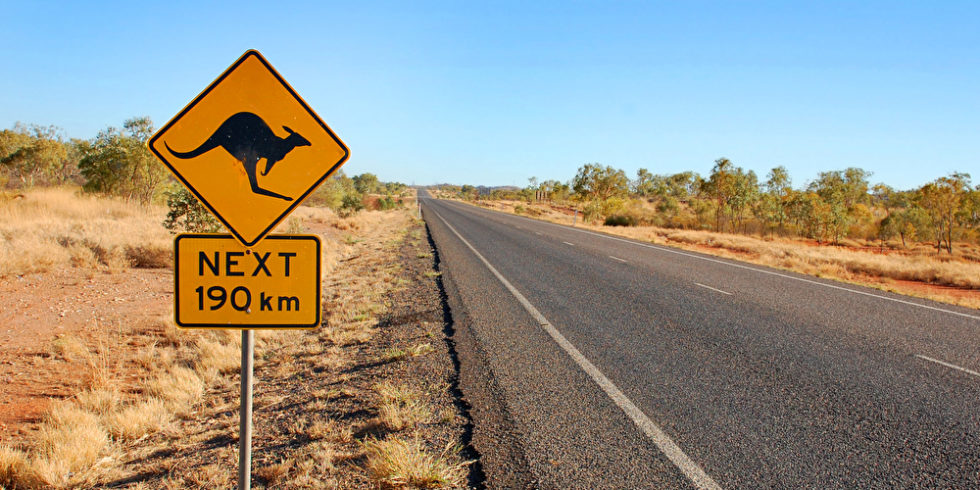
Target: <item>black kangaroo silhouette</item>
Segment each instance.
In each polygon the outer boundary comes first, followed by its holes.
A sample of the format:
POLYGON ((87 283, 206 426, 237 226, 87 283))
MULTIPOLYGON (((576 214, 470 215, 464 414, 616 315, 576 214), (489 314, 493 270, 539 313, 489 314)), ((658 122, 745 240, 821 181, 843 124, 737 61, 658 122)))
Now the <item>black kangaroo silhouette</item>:
POLYGON ((209 138, 196 149, 186 152, 176 152, 165 142, 166 147, 176 158, 187 159, 194 158, 219 146, 223 148, 243 165, 249 180, 252 192, 258 194, 291 201, 294 199, 262 188, 258 185, 256 171, 259 160, 266 158, 266 166, 261 175, 266 176, 276 162, 281 160, 296 147, 312 145, 308 140, 288 127, 282 128, 290 134, 284 138, 278 137, 261 117, 251 112, 241 112, 231 116, 220 125, 209 138))

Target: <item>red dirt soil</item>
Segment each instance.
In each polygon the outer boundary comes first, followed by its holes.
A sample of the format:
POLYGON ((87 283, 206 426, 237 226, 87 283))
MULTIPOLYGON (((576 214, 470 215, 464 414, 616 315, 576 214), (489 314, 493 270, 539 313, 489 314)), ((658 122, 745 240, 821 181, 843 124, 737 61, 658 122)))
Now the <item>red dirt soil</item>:
POLYGON ((109 355, 109 364, 129 353, 135 346, 117 346, 123 337, 109 334, 125 332, 151 324, 162 315, 172 311, 173 281, 172 271, 165 269, 132 269, 112 274, 68 268, 44 273, 0 278, 0 388, 0 444, 10 443, 21 438, 29 424, 37 420, 53 400, 71 396, 82 387, 89 369, 88 364, 80 360, 67 361, 51 355, 52 342, 60 335, 74 336, 94 352, 101 344, 109 355))

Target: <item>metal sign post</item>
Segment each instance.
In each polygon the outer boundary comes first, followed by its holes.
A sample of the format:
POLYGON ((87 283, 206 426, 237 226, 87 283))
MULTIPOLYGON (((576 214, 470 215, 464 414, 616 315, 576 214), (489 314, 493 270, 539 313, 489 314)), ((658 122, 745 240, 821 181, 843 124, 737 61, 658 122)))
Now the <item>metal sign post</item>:
POLYGON ((250 489, 254 342, 253 329, 311 329, 320 326, 321 269, 319 237, 304 235, 270 235, 271 231, 349 158, 349 149, 259 52, 250 49, 146 142, 149 149, 200 202, 227 227, 231 234, 182 234, 175 239, 175 322, 179 328, 242 328, 239 463, 239 489, 250 489))
POLYGON ((251 457, 252 413, 252 398, 254 346, 254 337, 253 330, 243 328, 242 332, 241 359, 241 395, 240 418, 239 465, 238 485, 239 490, 245 490, 250 489, 251 457))

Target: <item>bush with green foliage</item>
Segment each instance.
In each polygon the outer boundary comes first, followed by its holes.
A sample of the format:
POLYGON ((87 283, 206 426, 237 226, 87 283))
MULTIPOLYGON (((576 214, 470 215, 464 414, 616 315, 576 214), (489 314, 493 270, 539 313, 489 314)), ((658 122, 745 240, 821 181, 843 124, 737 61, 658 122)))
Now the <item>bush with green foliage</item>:
POLYGON ((378 200, 378 209, 383 211, 392 210, 400 207, 403 205, 403 201, 400 199, 395 200, 391 195, 385 196, 378 200))
POLYGON ((172 184, 164 191, 169 211, 162 225, 173 233, 185 232, 198 233, 211 233, 220 231, 222 227, 221 223, 200 203, 196 197, 183 186, 178 184, 172 184))
POLYGON ((363 198, 361 195, 355 192, 344 194, 339 211, 342 216, 349 217, 364 209, 363 198))
POLYGON ((627 215, 610 215, 605 219, 604 224, 606 226, 637 226, 638 222, 637 218, 627 215))
POLYGON ((0 131, 0 184, 23 188, 28 188, 38 185, 64 184, 75 180, 78 175, 78 153, 76 145, 66 140, 61 129, 54 126, 26 125, 16 123, 13 128, 0 131))
POLYGON ((93 140, 79 143, 79 147, 82 157, 78 166, 85 180, 83 188, 88 192, 119 196, 146 204, 155 197, 169 176, 166 169, 150 152, 145 145, 154 130, 151 120, 146 116, 125 121, 122 129, 110 127, 100 132, 93 140))

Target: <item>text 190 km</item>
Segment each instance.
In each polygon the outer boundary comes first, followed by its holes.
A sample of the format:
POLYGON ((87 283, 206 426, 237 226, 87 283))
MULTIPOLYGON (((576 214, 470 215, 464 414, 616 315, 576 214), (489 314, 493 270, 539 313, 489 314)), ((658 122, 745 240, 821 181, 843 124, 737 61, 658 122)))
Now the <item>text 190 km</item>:
MULTIPOLYGON (((207 308, 213 311, 226 307, 230 307, 238 311, 250 313, 253 302, 253 294, 247 287, 241 286, 236 287, 229 292, 223 286, 212 286, 207 288, 200 286, 194 290, 197 294, 199 311, 203 311, 207 308)), ((259 311, 299 311, 300 307, 299 297, 294 296, 280 296, 270 295, 265 292, 259 292, 257 299, 259 311)))

